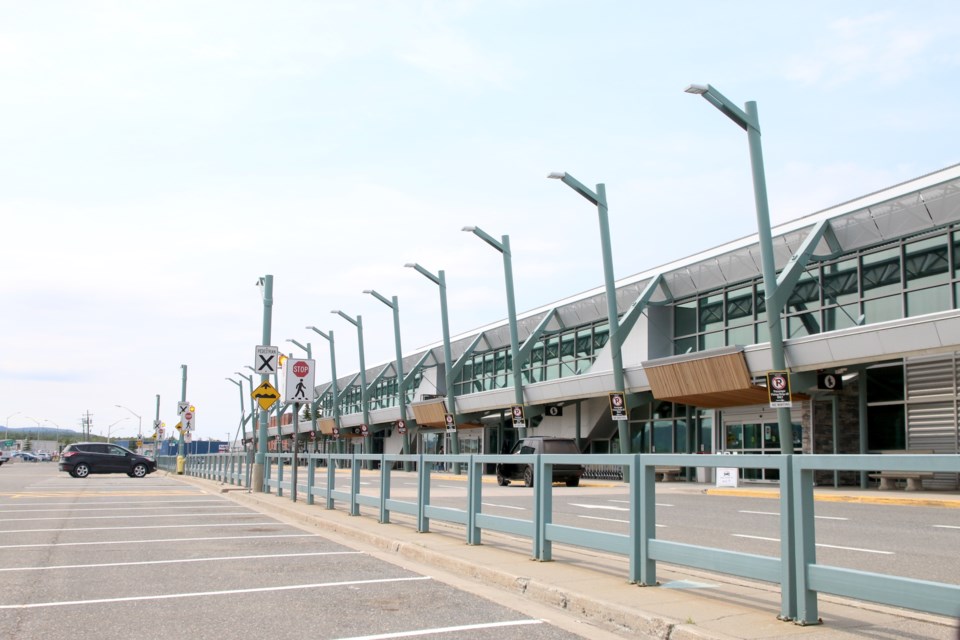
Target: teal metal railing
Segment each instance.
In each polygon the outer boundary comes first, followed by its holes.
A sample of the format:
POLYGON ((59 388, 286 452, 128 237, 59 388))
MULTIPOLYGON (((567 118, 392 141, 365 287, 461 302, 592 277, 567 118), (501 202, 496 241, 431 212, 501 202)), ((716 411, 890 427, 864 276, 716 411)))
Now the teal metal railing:
MULTIPOLYGON (((308 505, 320 498, 326 510, 343 506, 351 516, 361 516, 361 505, 375 509, 380 522, 389 523, 393 511, 414 517, 419 532, 429 532, 433 520, 463 525, 467 544, 480 544, 484 531, 494 531, 529 539, 532 558, 551 561, 554 542, 625 556, 628 561, 628 581, 647 586, 655 586, 658 561, 778 584, 781 594, 779 618, 803 625, 819 623, 817 594, 825 593, 947 616, 957 616, 960 599, 960 585, 926 581, 824 565, 816 563, 813 490, 815 470, 934 472, 960 474, 960 455, 783 455, 745 456, 676 454, 552 455, 420 455, 300 454, 296 487, 292 483, 292 454, 266 454, 263 491, 303 495, 308 505), (656 466, 755 469, 777 469, 780 475, 780 553, 779 558, 656 539, 656 466), (534 464, 536 478, 552 477, 553 464, 613 465, 626 469, 629 491, 629 521, 627 534, 555 524, 552 483, 535 482, 532 520, 483 513, 483 468, 494 463, 534 464), (437 467, 453 463, 467 469, 467 496, 459 507, 442 506, 431 501, 431 478, 437 467), (400 500, 391 497, 391 474, 405 462, 413 464, 417 478, 416 499, 400 500), (365 460, 380 468, 376 490, 362 489, 361 468, 365 460)), ((186 474, 250 488, 249 462, 245 452, 188 456, 186 474)), ((176 457, 165 457, 157 461, 162 469, 175 472, 176 457)))

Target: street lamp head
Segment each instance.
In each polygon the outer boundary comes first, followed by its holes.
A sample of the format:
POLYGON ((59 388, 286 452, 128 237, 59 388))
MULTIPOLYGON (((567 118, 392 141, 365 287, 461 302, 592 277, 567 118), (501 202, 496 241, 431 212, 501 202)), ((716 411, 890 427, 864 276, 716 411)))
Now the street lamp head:
POLYGON ((363 290, 362 293, 367 294, 371 294, 375 293, 371 290, 367 289, 365 290, 363 290))
POLYGON ((310 330, 317 331, 317 328, 314 326, 306 326, 305 329, 310 330))
POLYGON ((464 226, 461 231, 468 232, 473 232, 477 229, 476 228, 475 226, 464 226))
POLYGON ((331 310, 331 313, 334 314, 339 314, 342 312, 339 310, 331 310))
POLYGON ((415 263, 406 263, 402 266, 409 268, 416 268, 417 264, 415 263))
POLYGON ((566 177, 566 172, 552 172, 548 174, 547 178, 552 179, 562 179, 566 177))
POLYGON ((697 95, 703 95, 709 91, 709 85, 697 84, 690 84, 684 91, 687 93, 697 95))

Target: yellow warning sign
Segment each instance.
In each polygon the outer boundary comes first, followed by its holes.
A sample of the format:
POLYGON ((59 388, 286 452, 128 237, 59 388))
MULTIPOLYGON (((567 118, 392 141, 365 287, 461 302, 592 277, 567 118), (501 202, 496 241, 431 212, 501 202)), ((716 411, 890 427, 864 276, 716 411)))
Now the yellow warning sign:
POLYGON ((251 392, 251 397, 256 400, 262 410, 268 410, 279 398, 279 392, 269 381, 265 381, 251 392))

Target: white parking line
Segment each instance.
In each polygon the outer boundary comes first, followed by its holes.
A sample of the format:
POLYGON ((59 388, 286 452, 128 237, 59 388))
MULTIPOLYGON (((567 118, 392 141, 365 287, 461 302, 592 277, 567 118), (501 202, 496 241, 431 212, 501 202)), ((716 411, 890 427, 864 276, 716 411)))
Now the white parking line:
MULTIPOLYGON (((655 503, 655 506, 660 507, 674 507, 674 504, 664 503, 655 503)), ((627 500, 611 499, 609 501, 611 502, 628 504, 631 502, 627 500)))
POLYGON ((275 522, 256 522, 234 523, 203 524, 165 525, 122 527, 96 527, 74 528, 37 529, 17 530, 0 530, 0 534, 21 533, 60 532, 85 531, 108 531, 131 530, 154 529, 186 528, 209 527, 232 527, 262 525, 277 525, 282 523, 275 522))
POLYGON ((414 577, 348 581, 325 583, 321 583, 229 590, 142 596, 54 602, 20 604, 8 605, 0 605, 0 610, 9 609, 26 609, 52 607, 141 601, 186 598, 194 598, 204 596, 213 596, 230 595, 323 588, 411 581, 430 580, 427 576, 417 576, 414 577))
POLYGON ((936 528, 956 529, 960 529, 960 526, 950 525, 931 525, 936 528))
POLYGON ((202 541, 256 539, 285 538, 314 537, 320 537, 319 534, 268 534, 264 535, 226 536, 197 537, 176 539, 168 538, 145 540, 102 541, 82 542, 71 542, 0 545, 0 549, 18 549, 23 548, 84 546, 121 544, 173 543, 191 542, 202 541))
POLYGON ((492 623, 486 623, 427 629, 362 636, 356 636, 348 638, 342 638, 337 640, 388 640, 396 638, 405 638, 436 634, 451 633, 458 633, 475 630, 535 624, 543 624, 543 620, 532 619, 528 620, 507 621, 492 623))
MULTIPOLYGON (((578 518, 611 522, 615 522, 620 523, 629 524, 629 520, 589 516, 579 515, 578 518)), ((660 528, 664 528, 668 525, 656 524, 655 527, 660 528)))
MULTIPOLYGON (((28 503, 18 502, 0 503, 3 507, 24 506, 72 507, 77 506, 104 505, 116 505, 149 504, 147 505, 176 503, 181 504, 201 504, 226 503, 227 501, 223 499, 209 499, 205 500, 159 500, 113 501, 111 500, 92 502, 50 503, 46 502, 28 503)), ((108 499, 111 496, 103 496, 108 499)))
POLYGON ((506 509, 521 510, 528 510, 524 507, 520 507, 512 505, 508 505, 489 503, 483 502, 482 505, 485 506, 500 508, 506 509))
MULTIPOLYGON (((781 514, 777 512, 751 511, 749 510, 739 510, 738 513, 758 515, 763 515, 778 516, 781 514)), ((844 521, 848 521, 850 518, 842 517, 814 516, 816 520, 817 519, 831 520, 844 521)))
MULTIPOLYGON (((151 511, 174 510, 192 509, 197 507, 185 506, 173 506, 159 507, 155 506, 143 507, 135 507, 126 506, 122 507, 100 507, 92 508, 70 509, 71 512, 119 511, 126 512, 147 510, 151 511)), ((7 513, 12 514, 62 512, 67 511, 67 509, 0 509, 0 514, 7 513)), ((217 501, 221 504, 206 506, 202 507, 205 509, 218 509, 237 508, 237 505, 223 501, 217 501)))
POLYGON ((296 557, 338 555, 363 555, 362 551, 333 551, 331 552, 316 552, 273 554, 266 554, 201 558, 193 558, 147 561, 89 564, 25 567, 0 568, 0 572, 28 571, 61 570, 84 568, 96 568, 153 565, 221 561, 296 557))
POLYGON ((604 505, 599 505, 576 503, 570 503, 570 506, 578 507, 586 509, 595 509, 610 510, 624 512, 628 512, 631 510, 626 507, 619 507, 604 505))
MULTIPOLYGON (((832 545, 817 543, 815 547, 829 548, 849 551, 853 551, 885 555, 895 555, 894 552, 869 549, 832 545)), ((765 537, 742 534, 730 534, 734 537, 767 541, 775 542, 779 543, 781 539, 777 538, 765 537)))
POLYGON ((443 488, 465 489, 466 488, 465 484, 463 485, 455 485, 437 484, 436 487, 443 488))
POLYGON ((90 520, 121 519, 126 520, 133 519, 156 518, 177 518, 200 517, 246 516, 253 516, 260 517, 260 514, 250 511, 245 512, 195 513, 152 514, 150 515, 122 515, 82 516, 65 518, 63 517, 42 517, 20 518, 5 518, 4 522, 40 521, 53 520, 60 521, 66 519, 71 521, 76 520, 90 520))

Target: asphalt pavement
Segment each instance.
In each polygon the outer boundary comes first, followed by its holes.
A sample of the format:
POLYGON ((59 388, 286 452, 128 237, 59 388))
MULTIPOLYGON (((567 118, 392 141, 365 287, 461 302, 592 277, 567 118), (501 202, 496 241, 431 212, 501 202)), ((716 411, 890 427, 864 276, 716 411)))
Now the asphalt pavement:
MULTIPOLYGON (((317 531, 345 545, 377 553, 386 558, 427 565, 458 580, 471 580, 498 588, 506 600, 521 598, 560 609, 625 637, 684 639, 811 639, 886 638, 955 640, 959 638, 957 620, 820 594, 818 601, 822 624, 805 626, 778 620, 780 591, 773 585, 659 563, 656 572, 661 585, 646 588, 627 583, 624 571, 609 571, 609 557, 602 560, 598 552, 554 544, 554 562, 531 561, 528 544, 490 532, 484 532, 484 545, 466 545, 463 528, 432 520, 430 534, 417 533, 413 522, 394 517, 396 524, 381 524, 368 509, 359 516, 350 516, 342 506, 329 511, 321 504, 307 505, 303 495, 295 505, 286 495, 251 493, 237 487, 186 476, 176 476, 186 482, 221 492, 236 502, 317 531)), ((960 492, 886 491, 817 487, 816 501, 908 505, 960 509, 960 492)), ((658 495, 689 492, 762 498, 776 497, 777 487, 721 488, 695 483, 658 483, 658 495)), ((434 473, 433 480, 464 481, 467 477, 434 473)), ((583 486, 607 484, 599 481, 583 481, 583 486)))

